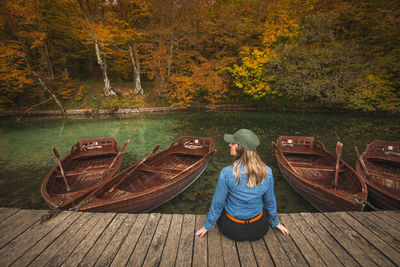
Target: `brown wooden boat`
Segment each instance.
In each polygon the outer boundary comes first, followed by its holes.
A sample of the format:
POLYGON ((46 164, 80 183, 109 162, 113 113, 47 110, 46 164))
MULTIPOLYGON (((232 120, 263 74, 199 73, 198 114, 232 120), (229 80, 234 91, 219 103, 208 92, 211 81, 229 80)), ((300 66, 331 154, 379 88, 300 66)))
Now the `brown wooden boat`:
MULTIPOLYGON (((73 145, 69 153, 60 161, 57 150, 53 146, 53 151, 59 163, 53 167, 42 182, 41 188, 41 192, 44 199, 48 204, 52 208, 58 207, 64 209, 68 208, 74 205, 90 192, 96 188, 102 180, 112 177, 120 168, 122 161, 122 157, 120 149, 116 141, 113 137, 108 137, 104 138, 82 139, 73 145)), ((125 148, 129 142, 128 140, 123 148, 125 148)))
POLYGON ((356 163, 356 169, 367 184, 368 190, 368 201, 375 207, 381 209, 400 209, 400 142, 379 140, 375 140, 368 145, 365 152, 362 153, 356 163))
POLYGON ((211 156, 215 153, 213 140, 211 138, 191 137, 181 137, 171 143, 169 147, 158 154, 152 155, 154 151, 158 149, 159 145, 141 162, 131 166, 125 170, 114 176, 112 180, 103 183, 103 185, 94 191, 75 207, 75 210, 100 212, 123 212, 136 213, 149 211, 157 207, 178 195, 193 183, 202 173, 205 169, 211 156))
POLYGON ((313 205, 317 209, 322 212, 335 211, 352 211, 363 210, 367 201, 367 187, 365 183, 355 170, 340 158, 342 144, 338 141, 337 152, 338 156, 335 156, 326 150, 323 144, 313 137, 289 136, 280 136, 274 145, 275 149, 275 155, 280 171, 289 184, 301 195, 313 205))

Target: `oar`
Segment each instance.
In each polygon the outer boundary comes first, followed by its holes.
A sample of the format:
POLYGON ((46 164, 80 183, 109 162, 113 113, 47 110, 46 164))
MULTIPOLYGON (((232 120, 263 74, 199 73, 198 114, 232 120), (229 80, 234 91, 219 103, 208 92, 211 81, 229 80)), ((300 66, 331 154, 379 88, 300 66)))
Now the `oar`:
POLYGON ((129 138, 125 143, 121 150, 118 153, 115 157, 112 162, 108 168, 104 173, 101 179, 100 178, 100 182, 103 178, 105 178, 108 173, 111 169, 111 168, 114 164, 118 158, 122 153, 128 145, 130 142, 129 138))
POLYGON ((342 143, 338 141, 336 146, 337 162, 336 160, 335 174, 333 187, 334 186, 336 190, 338 186, 338 180, 339 168, 339 164, 342 151, 343 144, 342 143))
POLYGON ((371 176, 370 175, 364 161, 360 155, 358 150, 357 146, 355 146, 355 150, 359 161, 361 165, 365 172, 366 176, 367 177, 371 176))
POLYGON ((285 157, 281 149, 277 146, 275 142, 272 142, 273 147, 277 150, 278 150, 278 151, 283 159, 287 162, 288 166, 290 167, 292 171, 298 175, 297 171, 295 169, 291 164, 287 158, 285 157))
POLYGON ((61 172, 64 182, 66 186, 67 191, 70 192, 71 190, 71 189, 68 183, 65 175, 64 172, 60 159, 58 151, 56 147, 53 147, 52 149, 53 153, 57 160, 59 168, 60 168, 60 172, 61 172))
POLYGON ((149 158, 160 148, 160 145, 157 145, 142 161, 135 165, 135 167, 129 171, 125 177, 124 177, 113 186, 109 191, 110 192, 114 191, 115 189, 116 188, 124 181, 140 166, 149 158))

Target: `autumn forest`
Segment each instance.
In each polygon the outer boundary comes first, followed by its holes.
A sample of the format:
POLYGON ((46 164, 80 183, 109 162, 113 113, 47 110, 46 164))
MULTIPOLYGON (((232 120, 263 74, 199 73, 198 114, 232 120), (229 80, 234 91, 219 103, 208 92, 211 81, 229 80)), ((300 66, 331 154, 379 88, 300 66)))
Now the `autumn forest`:
POLYGON ((227 104, 252 104, 265 107, 274 104, 298 107, 319 107, 365 111, 400 112, 400 0, 179 0, 1 0, 0 5, 0 111, 25 109, 34 106, 51 109, 92 108, 151 106, 185 106, 227 104))

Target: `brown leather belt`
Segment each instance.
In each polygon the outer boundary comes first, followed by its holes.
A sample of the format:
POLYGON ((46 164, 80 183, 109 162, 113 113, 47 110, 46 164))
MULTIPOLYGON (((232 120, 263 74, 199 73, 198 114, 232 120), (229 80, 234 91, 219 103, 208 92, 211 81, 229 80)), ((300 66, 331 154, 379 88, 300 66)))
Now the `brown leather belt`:
POLYGON ((226 211, 225 211, 228 218, 235 222, 245 224, 254 222, 258 220, 262 217, 263 213, 263 211, 257 216, 256 217, 249 220, 243 220, 237 219, 232 216, 226 211))

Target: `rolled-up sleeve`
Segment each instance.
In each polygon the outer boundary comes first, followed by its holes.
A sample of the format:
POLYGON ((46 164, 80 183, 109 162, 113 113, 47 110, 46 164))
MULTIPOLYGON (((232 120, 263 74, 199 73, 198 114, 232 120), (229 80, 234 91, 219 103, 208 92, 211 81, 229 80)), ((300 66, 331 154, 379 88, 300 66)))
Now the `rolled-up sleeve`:
POLYGON ((277 205, 275 196, 274 191, 274 184, 273 177, 271 169, 268 169, 268 173, 269 173, 267 177, 268 181, 268 188, 264 194, 263 197, 265 208, 269 216, 270 221, 272 226, 275 227, 279 224, 279 221, 277 215, 277 205))
POLYGON ((226 177, 225 172, 226 174, 226 169, 223 169, 220 174, 212 201, 207 217, 205 224, 205 229, 208 231, 212 228, 218 219, 221 214, 221 213, 225 206, 225 202, 229 191, 227 184, 226 177))

